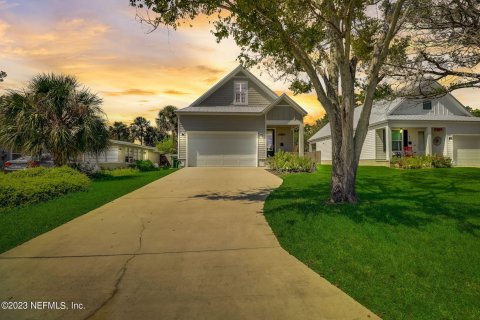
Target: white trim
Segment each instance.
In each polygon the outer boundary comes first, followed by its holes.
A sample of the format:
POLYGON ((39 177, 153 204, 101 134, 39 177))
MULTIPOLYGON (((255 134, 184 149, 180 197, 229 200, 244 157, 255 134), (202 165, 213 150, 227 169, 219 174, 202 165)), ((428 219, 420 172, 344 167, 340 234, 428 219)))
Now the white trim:
POLYGON ((236 105, 244 105, 248 106, 248 81, 246 80, 240 80, 242 81, 236 80, 238 81, 234 81, 233 104, 236 105), (238 83, 240 86, 240 95, 242 92, 244 85, 246 90, 245 95, 245 102, 238 102, 236 101, 236 97, 237 91, 236 93, 237 88, 236 87, 238 83))
POLYGON ((266 124, 269 125, 300 125, 304 122, 300 120, 266 120, 266 124))
POLYGON ((188 158, 188 134, 189 133, 185 132, 185 137, 186 141, 185 142, 186 152, 185 159, 186 157, 186 162, 185 167, 188 167, 188 161, 189 163, 188 158))
POLYGON ((267 113, 281 102, 284 98, 286 102, 287 102, 288 106, 294 107, 293 108, 304 116, 305 116, 309 113, 294 101, 294 100, 284 93, 283 92, 281 96, 280 96, 273 102, 267 107, 262 111, 266 114, 267 113))

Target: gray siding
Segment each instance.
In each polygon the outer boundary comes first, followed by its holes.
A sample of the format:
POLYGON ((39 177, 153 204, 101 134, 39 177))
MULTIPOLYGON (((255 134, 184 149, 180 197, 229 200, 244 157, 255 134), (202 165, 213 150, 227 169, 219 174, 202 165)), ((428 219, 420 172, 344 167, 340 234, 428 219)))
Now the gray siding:
MULTIPOLYGON (((391 114, 398 115, 422 115, 437 116, 454 115, 465 116, 465 113, 458 108, 461 108, 457 102, 449 95, 446 95, 440 98, 431 100, 432 104, 432 110, 423 110, 423 101, 405 101, 391 114)), ((434 118, 431 119, 434 120, 434 118)))
POLYGON ((301 114, 293 108, 291 106, 283 105, 279 105, 274 107, 267 113, 267 120, 302 120, 303 118, 301 114))
POLYGON ((376 132, 375 136, 376 156, 376 160, 386 160, 386 150, 385 139, 386 135, 385 133, 385 129, 378 129, 374 131, 376 132))
POLYGON ((179 160, 186 160, 187 140, 188 131, 251 131, 258 132, 259 139, 258 142, 258 156, 259 160, 264 160, 266 155, 265 146, 265 126, 264 115, 258 116, 219 115, 182 115, 179 120, 179 160), (187 133, 182 135, 182 133, 187 133))
POLYGON ((245 77, 235 77, 229 81, 222 86, 205 99, 199 102, 197 106, 226 106, 233 105, 234 93, 234 81, 248 81, 248 104, 254 106, 267 106, 274 100, 269 96, 252 81, 245 77))

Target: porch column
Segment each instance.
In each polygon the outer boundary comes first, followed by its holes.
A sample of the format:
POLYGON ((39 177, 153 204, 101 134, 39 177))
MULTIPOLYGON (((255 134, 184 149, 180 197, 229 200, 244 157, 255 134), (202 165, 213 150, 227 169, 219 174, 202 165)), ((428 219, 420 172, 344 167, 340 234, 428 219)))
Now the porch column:
POLYGON ((304 126, 303 121, 299 126, 299 156, 304 156, 304 126))
POLYGON ((426 129, 427 133, 426 150, 426 155, 431 155, 432 153, 432 129, 431 127, 427 127, 426 129))
POLYGON ((385 128, 385 132, 386 156, 386 160, 389 161, 391 160, 392 152, 391 132, 391 130, 388 124, 385 128))

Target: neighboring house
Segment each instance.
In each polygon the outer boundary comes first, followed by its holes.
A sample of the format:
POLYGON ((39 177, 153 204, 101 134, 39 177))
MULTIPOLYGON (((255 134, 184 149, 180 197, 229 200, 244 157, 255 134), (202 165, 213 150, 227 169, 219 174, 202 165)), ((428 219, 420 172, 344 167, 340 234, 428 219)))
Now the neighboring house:
POLYGON ((178 156, 182 165, 191 167, 198 166, 265 166, 267 157, 272 156, 279 150, 287 152, 297 152, 303 156, 303 140, 304 130, 303 117, 308 113, 284 93, 280 97, 242 66, 239 66, 189 106, 177 111, 179 136, 178 143, 178 156), (294 133, 297 129, 299 138, 297 144, 294 133))
MULTIPOLYGON (((449 93, 441 97, 431 100, 409 99, 397 99, 392 101, 375 103, 372 109, 369 128, 362 150, 359 164, 380 165, 387 165, 393 155, 427 155, 432 154, 450 157, 456 166, 480 166, 480 119, 471 115, 460 102, 449 93)), ((322 163, 331 163, 332 158, 332 142, 330 134, 330 127, 328 123, 308 140, 310 149, 320 150, 322 163)), ((354 113, 354 127, 358 122, 361 108, 357 107, 354 113)))
POLYGON ((9 161, 14 160, 20 157, 21 157, 21 153, 17 151, 13 150, 3 147, 0 146, 0 162, 5 161, 9 161))
POLYGON ((110 169, 125 167, 138 160, 150 160, 154 163, 159 164, 160 155, 157 149, 153 147, 145 146, 123 141, 114 140, 110 140, 110 145, 107 151, 96 156, 92 154, 83 154, 79 160, 85 162, 94 163, 98 163, 100 167, 110 169))

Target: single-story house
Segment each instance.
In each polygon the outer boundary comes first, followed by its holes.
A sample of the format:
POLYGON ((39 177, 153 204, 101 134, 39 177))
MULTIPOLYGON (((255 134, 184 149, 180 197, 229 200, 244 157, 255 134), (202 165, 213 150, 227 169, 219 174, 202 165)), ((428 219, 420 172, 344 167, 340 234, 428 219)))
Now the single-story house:
POLYGON ((297 152, 303 156, 304 125, 303 119, 307 112, 285 94, 278 95, 242 66, 238 66, 231 72, 186 108, 177 110, 179 139, 178 140, 178 154, 181 165, 190 167, 201 166, 241 166, 260 167, 265 166, 267 157, 272 156, 279 150, 287 152, 297 152), (299 139, 295 141, 294 131, 298 131, 299 139))
MULTIPOLYGON (((375 103, 371 112, 369 128, 362 150, 360 158, 360 164, 375 165, 388 165, 393 155, 441 155, 451 158, 455 166, 480 166, 480 118, 472 116, 457 99, 449 93, 438 98, 432 99, 406 99, 398 98, 392 101, 386 101, 375 103)), ((310 150, 321 151, 321 163, 331 163, 332 157, 332 144, 330 126, 328 123, 308 140, 310 150)), ((354 127, 358 122, 362 108, 356 107, 354 114, 354 127)))
POLYGON ((21 152, 4 147, 1 147, 0 145, 0 163, 4 161, 9 161, 14 160, 20 157, 21 157, 21 152))
POLYGON ((98 163, 99 166, 106 169, 110 169, 126 167, 138 160, 149 160, 159 165, 160 158, 160 154, 156 148, 147 146, 139 145, 134 143, 116 140, 110 140, 110 144, 108 150, 96 156, 92 154, 84 154, 80 156, 80 161, 92 163, 98 163))

